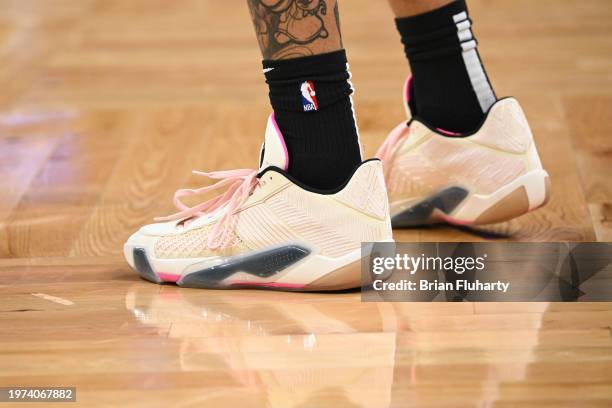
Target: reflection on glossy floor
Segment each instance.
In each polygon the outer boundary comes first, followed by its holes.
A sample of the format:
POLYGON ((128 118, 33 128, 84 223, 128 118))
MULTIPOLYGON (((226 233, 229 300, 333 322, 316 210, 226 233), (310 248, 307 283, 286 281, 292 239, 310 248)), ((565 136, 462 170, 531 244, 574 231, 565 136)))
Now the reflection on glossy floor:
MULTIPOLYGON (((494 407, 535 406, 561 407, 612 406, 612 306, 608 304, 361 304, 358 292, 328 295, 254 291, 234 292, 186 290, 144 283, 128 270, 120 256, 122 241, 139 225, 171 210, 171 193, 178 187, 198 182, 190 178, 190 169, 242 168, 256 162, 268 106, 255 40, 244 0, 61 0, 4 0, 0 9, 0 278, 0 386, 76 386, 81 406, 342 407, 494 407)), ((471 0, 481 50, 498 93, 516 95, 524 105, 554 185, 552 202, 543 210, 478 233, 442 228, 396 231, 397 240, 449 241, 495 239, 542 241, 611 241, 611 173, 612 55, 612 6, 608 0, 565 1, 471 0)), ((387 7, 364 0, 342 2, 343 28, 357 92, 356 103, 363 143, 370 155, 403 114, 398 93, 407 68, 387 7)))
POLYGON ((360 303, 357 292, 331 295, 254 291, 206 291, 154 285, 134 279, 121 265, 58 265, 1 268, 3 282, 9 279, 14 284, 4 288, 0 316, 0 385, 76 385, 79 402, 86 406, 105 405, 247 407, 473 407, 548 406, 552 407, 609 406, 612 402, 612 304, 428 303, 360 303))

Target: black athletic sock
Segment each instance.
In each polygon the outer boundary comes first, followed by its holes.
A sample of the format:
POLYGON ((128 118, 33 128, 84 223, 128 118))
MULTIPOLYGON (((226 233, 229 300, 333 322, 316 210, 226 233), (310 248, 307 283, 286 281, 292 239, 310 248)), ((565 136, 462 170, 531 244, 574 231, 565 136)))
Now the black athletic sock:
POLYGON ((284 137, 289 154, 289 173, 300 181, 313 188, 332 189, 342 185, 361 161, 361 156, 351 96, 352 90, 345 51, 341 50, 336 52, 294 59, 263 61, 265 76, 270 91, 269 95, 277 123, 284 137))
POLYGON ((477 49, 477 42, 471 30, 471 21, 468 16, 465 0, 459 0, 435 10, 416 16, 395 19, 413 75, 411 108, 414 114, 425 119, 436 127, 455 132, 468 132, 476 129, 491 106, 497 99, 483 67, 477 49))

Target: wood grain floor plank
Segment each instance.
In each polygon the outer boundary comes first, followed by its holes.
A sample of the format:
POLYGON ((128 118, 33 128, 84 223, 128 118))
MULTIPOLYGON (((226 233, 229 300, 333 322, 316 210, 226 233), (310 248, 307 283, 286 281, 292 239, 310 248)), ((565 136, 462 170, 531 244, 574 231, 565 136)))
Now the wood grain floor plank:
POLYGON ((3 129, 0 139, 0 148, 3 158, 0 162, 0 173, 2 177, 0 181, 0 190, 4 196, 0 203, 0 258, 12 257, 18 255, 11 251, 10 244, 15 238, 9 234, 8 224, 12 212, 29 188, 30 184, 46 161, 58 142, 58 137, 41 136, 28 138, 12 138, 10 133, 3 129))
POLYGON ((129 126, 129 118, 124 115, 102 114, 92 119, 86 117, 76 121, 67 133, 63 134, 46 162, 29 185, 29 189, 22 197, 16 209, 7 224, 8 232, 12 238, 9 242, 12 256, 32 256, 38 254, 45 256, 69 255, 70 245, 81 228, 81 224, 91 211, 91 207, 97 200, 101 190, 105 185, 122 146, 123 140, 122 128, 129 126))
POLYGON ((248 161, 255 168, 257 135, 245 129, 264 129, 259 119, 263 113, 239 111, 230 113, 211 106, 210 109, 165 111, 138 114, 135 127, 124 133, 124 141, 127 145, 90 217, 85 223, 71 251, 72 256, 91 255, 95 256, 113 254, 121 257, 123 242, 141 225, 152 222, 153 216, 167 215, 176 211, 171 204, 172 195, 176 189, 191 186, 201 186, 209 183, 208 179, 191 175, 191 169, 208 170, 222 168, 230 168, 241 165, 236 159, 251 156, 248 161), (240 124, 247 127, 237 126, 231 119, 236 115, 241 117, 240 124), (234 151, 228 158, 227 151, 234 151))
POLYGON ((574 94, 565 98, 564 103, 573 144, 576 151, 580 181, 584 189, 596 235, 597 240, 604 241, 612 241, 612 184, 609 179, 612 174, 612 126, 608 121, 612 114, 612 99, 611 95, 593 94, 574 94))

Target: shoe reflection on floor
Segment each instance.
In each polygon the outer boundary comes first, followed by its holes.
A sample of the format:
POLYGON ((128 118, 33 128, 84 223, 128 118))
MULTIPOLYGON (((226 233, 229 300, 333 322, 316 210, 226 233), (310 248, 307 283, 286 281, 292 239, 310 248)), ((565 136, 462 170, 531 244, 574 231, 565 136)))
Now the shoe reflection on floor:
POLYGON ((537 359, 540 323, 549 304, 543 303, 362 303, 358 292, 333 294, 301 294, 266 291, 211 291, 182 289, 170 286, 158 287, 139 282, 126 295, 126 308, 144 325, 157 328, 159 335, 178 341, 176 357, 179 371, 194 374, 193 387, 201 386, 216 391, 203 393, 198 402, 214 403, 218 406, 228 405, 282 407, 372 407, 436 405, 449 406, 459 403, 494 402, 504 398, 504 385, 527 382, 528 367, 537 359), (196 382, 200 374, 203 382, 196 382))

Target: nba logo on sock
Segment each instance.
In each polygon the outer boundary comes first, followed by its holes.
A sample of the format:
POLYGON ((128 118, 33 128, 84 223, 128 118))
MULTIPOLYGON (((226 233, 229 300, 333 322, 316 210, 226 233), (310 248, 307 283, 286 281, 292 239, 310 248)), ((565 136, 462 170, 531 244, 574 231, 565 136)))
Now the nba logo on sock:
POLYGON ((303 108, 305 112, 310 111, 318 111, 318 103, 316 97, 316 93, 314 88, 314 84, 310 81, 307 81, 302 83, 300 88, 302 96, 303 108))

